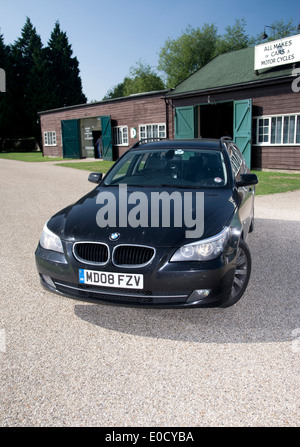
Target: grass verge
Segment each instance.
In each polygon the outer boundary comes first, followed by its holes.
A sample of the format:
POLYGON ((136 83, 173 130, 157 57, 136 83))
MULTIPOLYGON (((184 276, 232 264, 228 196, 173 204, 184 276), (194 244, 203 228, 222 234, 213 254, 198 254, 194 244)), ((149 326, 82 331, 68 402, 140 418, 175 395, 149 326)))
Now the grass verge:
POLYGON ((0 153, 0 158, 4 159, 20 161, 29 162, 44 162, 55 161, 59 161, 66 160, 60 157, 54 158, 56 157, 43 157, 43 156, 42 152, 29 152, 19 153, 15 152, 17 153, 0 153))
POLYGON ((300 174, 286 173, 276 172, 254 171, 250 171, 257 175, 259 182, 256 186, 256 195, 266 195, 270 194, 286 192, 300 189, 300 174))
POLYGON ((90 172, 99 172, 106 173, 114 163, 113 161, 102 161, 90 162, 86 161, 88 162, 81 162, 71 163, 73 162, 67 163, 58 163, 55 165, 65 167, 72 168, 89 171, 90 172))

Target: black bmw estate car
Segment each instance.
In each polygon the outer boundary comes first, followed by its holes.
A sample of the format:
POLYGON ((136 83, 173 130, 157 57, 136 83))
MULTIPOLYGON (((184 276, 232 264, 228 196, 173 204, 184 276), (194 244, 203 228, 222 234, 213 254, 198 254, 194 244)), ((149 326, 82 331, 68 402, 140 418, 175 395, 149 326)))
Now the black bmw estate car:
POLYGON ((94 189, 75 203, 62 210, 49 219, 45 225, 35 253, 37 269, 43 286, 50 291, 79 300, 109 304, 183 308, 188 307, 226 307, 235 304, 245 292, 251 272, 251 256, 246 240, 254 225, 254 199, 257 177, 250 172, 240 151, 231 139, 225 137, 218 140, 166 140, 137 143, 120 158, 104 176, 100 173, 90 173, 89 180, 97 185, 94 189))

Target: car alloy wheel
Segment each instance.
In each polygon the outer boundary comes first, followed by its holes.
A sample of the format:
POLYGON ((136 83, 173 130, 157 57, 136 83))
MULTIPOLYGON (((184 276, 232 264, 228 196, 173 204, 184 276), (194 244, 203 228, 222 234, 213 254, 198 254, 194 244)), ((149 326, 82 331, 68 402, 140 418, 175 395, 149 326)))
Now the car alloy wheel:
POLYGON ((231 295, 228 301, 224 303, 221 307, 228 307, 238 302, 244 293, 247 287, 249 280, 251 272, 251 258, 250 251, 246 243, 241 239, 238 247, 237 254, 237 258, 234 278, 232 288, 231 295))

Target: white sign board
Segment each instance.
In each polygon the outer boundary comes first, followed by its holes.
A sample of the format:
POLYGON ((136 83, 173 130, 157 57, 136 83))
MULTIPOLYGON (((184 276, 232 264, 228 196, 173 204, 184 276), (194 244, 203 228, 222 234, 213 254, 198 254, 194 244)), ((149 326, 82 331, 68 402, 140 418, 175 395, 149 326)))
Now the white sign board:
POLYGON ((283 65, 300 61, 300 34, 292 36, 286 38, 264 43, 255 47, 255 56, 254 69, 256 70, 283 65))

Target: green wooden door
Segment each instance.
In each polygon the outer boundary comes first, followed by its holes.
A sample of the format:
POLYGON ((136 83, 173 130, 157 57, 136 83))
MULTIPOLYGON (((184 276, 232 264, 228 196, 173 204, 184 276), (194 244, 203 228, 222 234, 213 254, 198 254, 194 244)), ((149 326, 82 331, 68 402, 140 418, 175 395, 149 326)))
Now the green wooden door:
POLYGON ((177 107, 175 110, 175 139, 193 139, 195 136, 195 112, 193 106, 188 106, 186 107, 177 107))
POLYGON ((251 168, 251 146, 252 124, 252 101, 253 100, 249 99, 244 100, 234 101, 234 106, 233 139, 241 151, 249 168, 251 168))
POLYGON ((101 116, 102 139, 103 160, 107 160, 111 161, 113 160, 112 147, 112 136, 111 121, 111 117, 109 116, 101 116))
POLYGON ((81 158, 80 141, 79 125, 79 121, 75 119, 70 120, 65 120, 61 121, 62 134, 63 154, 63 158, 81 158))

